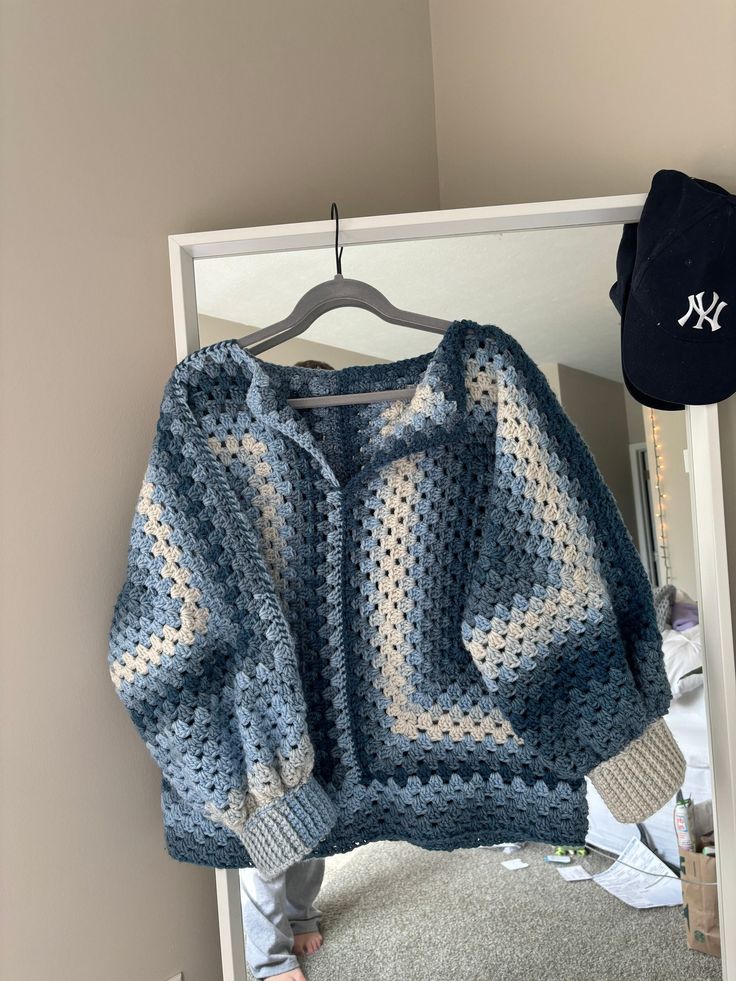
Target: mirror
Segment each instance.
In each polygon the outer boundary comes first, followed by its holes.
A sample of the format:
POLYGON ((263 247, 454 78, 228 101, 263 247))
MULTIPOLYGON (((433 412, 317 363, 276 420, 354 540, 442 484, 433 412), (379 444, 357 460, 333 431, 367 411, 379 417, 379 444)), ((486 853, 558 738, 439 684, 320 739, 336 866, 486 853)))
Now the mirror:
MULTIPOLYGON (((312 927, 316 916, 325 940, 320 949, 300 962, 307 979, 473 979, 610 978, 622 981, 721 978, 721 960, 689 949, 675 872, 680 865, 673 799, 639 826, 618 823, 591 782, 587 781, 588 835, 566 865, 547 861, 558 843, 507 842, 508 849, 486 846, 434 852, 402 841, 375 841, 327 857, 314 911, 293 915, 312 927), (633 850, 618 885, 591 876, 610 868, 635 838, 651 858, 633 850), (560 870, 578 869, 584 881, 566 880, 560 870), (668 877, 669 892, 654 890, 668 877)), ((422 240, 346 245, 342 259, 344 276, 369 281, 399 307, 449 319, 468 319, 497 326, 517 340, 542 371, 561 406, 588 445, 642 559, 661 617, 662 648, 673 698, 666 722, 687 760, 684 794, 700 804, 712 797, 701 631, 689 483, 685 412, 654 412, 633 401, 622 383, 618 315, 609 298, 622 225, 607 224, 448 236, 422 240)), ((335 265, 332 247, 195 259, 199 347, 246 334, 287 316, 303 292, 334 275, 335 265)), ((434 351, 439 336, 386 323, 361 309, 345 308, 325 313, 303 334, 259 355, 262 361, 283 366, 312 360, 334 368, 394 361, 434 351)), ((241 895, 252 899, 247 873, 240 873, 241 895)))

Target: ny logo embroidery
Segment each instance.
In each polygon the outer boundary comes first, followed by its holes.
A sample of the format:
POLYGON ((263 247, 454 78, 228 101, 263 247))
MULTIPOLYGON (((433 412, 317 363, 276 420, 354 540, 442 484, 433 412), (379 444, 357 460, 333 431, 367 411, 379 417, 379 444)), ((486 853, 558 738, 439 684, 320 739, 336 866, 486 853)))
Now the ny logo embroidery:
POLYGON ((719 296, 714 290, 713 295, 713 300, 709 307, 705 309, 703 300, 704 290, 697 294, 690 294, 688 298, 689 302, 689 306, 688 310, 684 316, 678 319, 678 323, 683 326, 692 314, 698 314, 698 321, 691 325, 694 329, 702 329, 704 321, 708 322, 712 331, 718 330, 722 326, 718 323, 718 319, 721 312, 727 305, 727 301, 719 301, 719 296), (715 308, 715 312, 711 317, 710 314, 715 308))

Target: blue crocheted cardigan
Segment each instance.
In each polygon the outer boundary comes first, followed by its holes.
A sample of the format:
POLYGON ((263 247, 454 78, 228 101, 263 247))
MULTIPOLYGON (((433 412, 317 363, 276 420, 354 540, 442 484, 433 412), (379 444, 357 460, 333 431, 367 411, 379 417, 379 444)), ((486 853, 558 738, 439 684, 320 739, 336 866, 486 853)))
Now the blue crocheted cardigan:
POLYGON ((580 844, 587 832, 586 775, 604 761, 612 761, 666 713, 670 699, 650 585, 612 496, 581 437, 529 355, 498 326, 457 319, 431 353, 392 362, 330 370, 268 363, 228 339, 204 347, 180 361, 166 383, 153 442, 130 530, 126 575, 110 627, 108 664, 115 689, 159 769, 166 849, 174 859, 217 868, 256 867, 268 878, 299 859, 337 853, 374 840, 401 839, 431 850, 519 840, 580 844), (296 409, 288 397, 399 388, 417 385, 411 400, 296 409))

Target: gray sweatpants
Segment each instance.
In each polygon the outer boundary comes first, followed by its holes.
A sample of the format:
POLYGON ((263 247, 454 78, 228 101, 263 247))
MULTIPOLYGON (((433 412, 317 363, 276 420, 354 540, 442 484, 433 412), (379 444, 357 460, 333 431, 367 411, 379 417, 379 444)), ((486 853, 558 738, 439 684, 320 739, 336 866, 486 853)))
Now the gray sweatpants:
POLYGON ((292 866, 273 880, 264 880, 254 868, 245 868, 239 870, 242 915, 245 934, 245 953, 249 967, 256 978, 265 978, 297 968, 300 964, 293 952, 293 938, 295 934, 311 932, 318 929, 321 912, 314 904, 323 880, 325 863, 323 858, 304 860, 292 866))

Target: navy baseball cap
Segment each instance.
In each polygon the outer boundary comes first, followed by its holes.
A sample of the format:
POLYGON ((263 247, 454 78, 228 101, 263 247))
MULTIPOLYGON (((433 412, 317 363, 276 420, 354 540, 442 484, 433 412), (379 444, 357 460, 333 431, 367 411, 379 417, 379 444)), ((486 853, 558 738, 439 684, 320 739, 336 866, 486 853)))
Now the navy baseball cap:
POLYGON ((617 279, 608 294, 621 316, 621 352, 624 380, 631 395, 644 405, 666 410, 683 409, 685 404, 706 404, 721 401, 736 392, 736 196, 718 185, 674 170, 659 170, 654 176, 638 223, 625 223, 616 261, 617 279))
POLYGON ((656 409, 673 410, 684 410, 684 404, 673 403, 654 398, 641 391, 631 381, 627 374, 623 359, 623 324, 636 254, 638 231, 638 223, 625 223, 616 259, 617 279, 609 293, 611 300, 621 316, 621 341, 620 345, 623 377, 626 387, 635 400, 642 404, 656 409))

